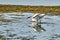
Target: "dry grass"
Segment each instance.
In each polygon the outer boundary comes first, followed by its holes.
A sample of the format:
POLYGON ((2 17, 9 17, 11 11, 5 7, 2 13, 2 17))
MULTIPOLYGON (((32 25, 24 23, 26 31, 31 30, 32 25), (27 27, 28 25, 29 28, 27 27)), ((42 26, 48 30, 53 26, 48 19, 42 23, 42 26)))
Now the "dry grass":
POLYGON ((28 12, 41 13, 46 13, 50 12, 59 13, 60 15, 60 6, 29 6, 17 5, 0 5, 0 12, 28 12))

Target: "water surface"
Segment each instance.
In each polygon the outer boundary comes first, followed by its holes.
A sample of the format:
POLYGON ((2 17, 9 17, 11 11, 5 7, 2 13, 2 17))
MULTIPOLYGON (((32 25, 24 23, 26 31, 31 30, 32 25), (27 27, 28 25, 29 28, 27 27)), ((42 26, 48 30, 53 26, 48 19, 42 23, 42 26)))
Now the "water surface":
POLYGON ((35 13, 25 13, 17 12, 13 12, 11 13, 4 13, 0 14, 0 34, 2 37, 3 35, 5 39, 3 40, 60 40, 60 16, 50 15, 45 15, 41 20, 41 27, 42 27, 47 31, 40 32, 32 30, 35 28, 32 28, 32 23, 31 16, 35 15, 33 14, 35 13))

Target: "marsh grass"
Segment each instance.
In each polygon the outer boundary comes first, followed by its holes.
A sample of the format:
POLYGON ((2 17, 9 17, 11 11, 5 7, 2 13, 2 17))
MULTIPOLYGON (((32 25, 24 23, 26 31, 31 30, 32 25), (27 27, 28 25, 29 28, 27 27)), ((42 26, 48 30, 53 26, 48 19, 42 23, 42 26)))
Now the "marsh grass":
POLYGON ((30 6, 18 5, 0 5, 0 12, 27 12, 40 13, 44 13, 53 12, 59 14, 60 14, 60 6, 30 6))
POLYGON ((60 6, 30 6, 18 5, 0 5, 0 12, 60 12, 60 6))

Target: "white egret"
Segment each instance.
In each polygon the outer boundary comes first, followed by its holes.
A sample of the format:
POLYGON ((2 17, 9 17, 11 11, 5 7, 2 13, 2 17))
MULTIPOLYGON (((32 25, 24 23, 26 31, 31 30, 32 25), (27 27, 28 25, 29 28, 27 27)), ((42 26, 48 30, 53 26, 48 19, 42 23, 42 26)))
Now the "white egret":
POLYGON ((45 14, 44 14, 36 14, 32 16, 32 21, 35 22, 39 22, 37 21, 45 16, 45 14))

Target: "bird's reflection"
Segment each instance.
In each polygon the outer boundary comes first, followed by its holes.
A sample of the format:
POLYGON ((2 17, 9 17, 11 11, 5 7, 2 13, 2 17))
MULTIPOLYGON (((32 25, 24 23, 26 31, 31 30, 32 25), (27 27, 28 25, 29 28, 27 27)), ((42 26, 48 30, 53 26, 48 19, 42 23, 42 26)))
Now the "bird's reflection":
POLYGON ((32 22, 32 26, 34 30, 35 31, 39 31, 37 32, 43 31, 47 31, 42 27, 40 26, 42 25, 34 22, 32 22))
POLYGON ((42 15, 36 14, 32 16, 32 26, 34 29, 34 31, 47 31, 45 29, 41 27, 41 20, 39 20, 45 16, 45 14, 40 14, 42 15))

